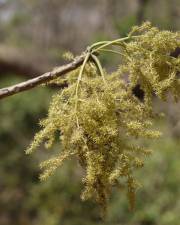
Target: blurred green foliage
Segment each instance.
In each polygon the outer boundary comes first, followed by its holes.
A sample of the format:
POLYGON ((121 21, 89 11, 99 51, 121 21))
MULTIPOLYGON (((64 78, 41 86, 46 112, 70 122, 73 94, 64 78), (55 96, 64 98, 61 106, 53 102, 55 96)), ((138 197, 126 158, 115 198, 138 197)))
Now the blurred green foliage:
POLYGON ((117 20, 117 18, 114 22, 115 29, 116 29, 119 35, 123 37, 123 36, 127 36, 127 35, 130 31, 133 25, 134 27, 137 23, 137 20, 136 15, 129 15, 131 16, 122 17, 124 18, 117 20))

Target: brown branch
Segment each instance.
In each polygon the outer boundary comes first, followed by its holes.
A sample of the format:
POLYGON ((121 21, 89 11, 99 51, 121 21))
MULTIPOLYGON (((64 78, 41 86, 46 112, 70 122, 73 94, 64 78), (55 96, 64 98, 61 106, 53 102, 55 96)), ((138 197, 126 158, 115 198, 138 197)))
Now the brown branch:
POLYGON ((47 82, 60 76, 64 75, 69 72, 74 70, 80 66, 82 64, 85 57, 85 53, 83 53, 83 54, 75 58, 72 62, 62 66, 58 67, 54 69, 50 72, 45 73, 39 76, 32 79, 30 79, 24 82, 19 83, 15 85, 7 87, 0 89, 0 99, 2 99, 4 98, 18 93, 24 91, 31 89, 39 85, 47 82))

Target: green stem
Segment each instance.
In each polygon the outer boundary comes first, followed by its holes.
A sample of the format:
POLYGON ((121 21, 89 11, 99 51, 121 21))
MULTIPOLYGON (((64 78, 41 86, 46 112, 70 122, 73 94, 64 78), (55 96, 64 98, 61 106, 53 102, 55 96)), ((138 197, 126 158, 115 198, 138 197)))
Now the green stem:
POLYGON ((113 50, 109 49, 100 49, 100 51, 109 52, 121 55, 122 56, 126 56, 124 54, 118 51, 113 50))
POLYGON ((80 70, 77 82, 75 93, 76 100, 75 105, 75 111, 77 112, 78 97, 78 92, 79 86, 83 73, 85 66, 91 54, 90 53, 89 51, 86 55, 82 65, 80 69, 80 70))
POLYGON ((140 37, 138 36, 133 35, 135 36, 133 36, 129 35, 129 36, 122 38, 116 39, 112 41, 105 41, 97 42, 90 46, 90 51, 91 49, 93 54, 94 53, 108 46, 113 45, 120 45, 122 42, 130 39, 140 37), (100 47, 97 47, 98 46, 100 47), (98 48, 95 48, 96 47, 98 48))
POLYGON ((90 48, 90 49, 94 49, 93 48, 98 46, 101 45, 108 43, 110 41, 99 41, 101 42, 97 42, 91 45, 90 48))
POLYGON ((117 39, 112 41, 106 42, 108 43, 103 44, 99 47, 94 49, 93 51, 92 49, 92 53, 96 52, 106 47, 111 45, 116 44, 118 43, 119 45, 119 41, 120 42, 130 39, 130 37, 125 37, 123 38, 117 39))
POLYGON ((95 63, 102 77, 104 83, 107 85, 104 74, 103 69, 99 60, 100 59, 96 58, 98 57, 92 54, 91 55, 91 56, 95 63))

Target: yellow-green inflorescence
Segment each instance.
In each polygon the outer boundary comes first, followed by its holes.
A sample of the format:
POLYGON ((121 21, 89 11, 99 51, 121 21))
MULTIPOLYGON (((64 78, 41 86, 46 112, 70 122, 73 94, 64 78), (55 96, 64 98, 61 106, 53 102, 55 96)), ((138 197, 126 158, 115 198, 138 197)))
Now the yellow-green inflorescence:
POLYGON ((126 187, 128 199, 132 208, 134 207, 135 195, 138 184, 133 174, 134 170, 143 166, 143 160, 144 156, 149 155, 151 151, 138 145, 136 139, 145 138, 157 138, 161 134, 151 128, 154 115, 152 107, 152 98, 154 94, 164 101, 169 91, 177 101, 180 94, 180 83, 177 75, 180 70, 180 58, 174 58, 169 54, 180 46, 180 33, 175 33, 168 31, 160 31, 156 28, 152 27, 149 23, 145 23, 139 27, 133 27, 127 38, 118 39, 114 41, 107 41, 95 43, 88 50, 83 65, 78 69, 68 74, 63 78, 58 78, 51 82, 58 84, 64 82, 68 83, 68 86, 53 96, 47 117, 40 124, 42 128, 35 136, 34 140, 26 152, 30 153, 35 149, 43 142, 45 142, 45 147, 50 148, 53 144, 58 133, 61 144, 61 148, 59 154, 55 157, 41 163, 41 167, 44 171, 41 176, 42 181, 47 178, 68 158, 75 156, 85 172, 85 176, 83 177, 84 189, 81 196, 82 200, 93 199, 102 207, 104 213, 113 187, 126 187), (116 72, 109 74, 103 69, 97 55, 104 51, 120 54, 121 60, 121 64, 116 72), (141 87, 145 95, 143 102, 134 96, 132 90, 137 84, 142 86, 141 87), (112 49, 116 44, 116 50, 112 49), (128 77, 128 81, 124 77, 128 77))

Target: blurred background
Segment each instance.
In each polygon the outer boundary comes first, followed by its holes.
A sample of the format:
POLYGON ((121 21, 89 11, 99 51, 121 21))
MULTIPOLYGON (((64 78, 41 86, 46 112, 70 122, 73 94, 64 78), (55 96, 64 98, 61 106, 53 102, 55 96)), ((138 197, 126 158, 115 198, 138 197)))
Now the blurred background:
MULTIPOLYGON (((29 156, 25 155, 24 151, 32 139, 34 134, 39 129, 38 121, 46 115, 50 98, 56 90, 52 88, 40 87, 0 101, 0 225, 103 225, 179 225, 180 199, 180 167, 180 104, 162 103, 155 100, 156 109, 165 112, 166 118, 155 122, 156 127, 164 132, 162 138, 153 142, 144 142, 147 146, 154 149, 154 153, 147 161, 143 170, 136 173, 142 185, 137 194, 136 208, 134 212, 129 211, 125 192, 115 190, 109 204, 107 219, 103 222, 100 218, 98 206, 91 202, 82 202, 79 197, 82 189, 81 178, 81 170, 75 161, 66 162, 63 167, 58 170, 56 174, 46 182, 39 182, 39 162, 46 158, 59 148, 58 144, 50 151, 44 150, 42 146, 35 154, 29 156)), ((0 0, 0 88, 38 75, 64 63, 61 55, 67 50, 77 54, 83 51, 87 46, 97 40, 112 39, 126 35, 132 25, 136 25, 148 20, 160 28, 176 31, 180 29, 180 0, 175 0, 0 0)), ((103 56, 103 64, 108 68, 113 69, 118 59, 111 56, 103 56)))

